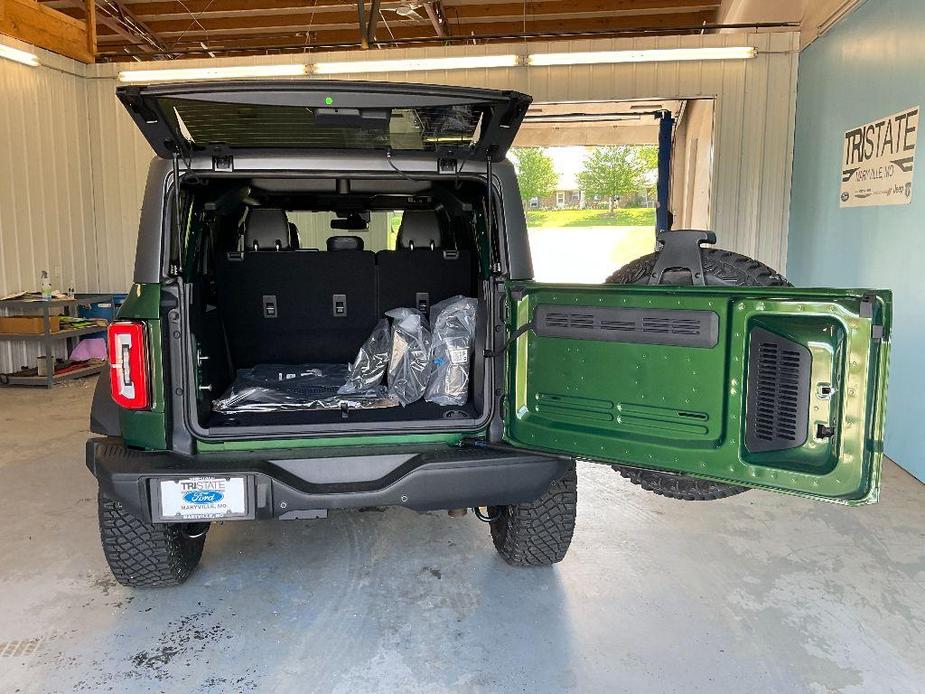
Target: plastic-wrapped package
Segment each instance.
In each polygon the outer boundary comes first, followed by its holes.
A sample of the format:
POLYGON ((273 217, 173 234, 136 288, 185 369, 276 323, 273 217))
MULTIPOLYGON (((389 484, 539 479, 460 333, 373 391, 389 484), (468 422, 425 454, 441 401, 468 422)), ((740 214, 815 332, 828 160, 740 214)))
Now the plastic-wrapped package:
POLYGON ((391 337, 389 321, 384 318, 379 321, 370 335, 360 349, 356 358, 349 366, 346 381, 338 390, 338 394, 345 395, 366 392, 370 389, 380 385, 389 363, 391 352, 391 337))
POLYGON ((350 409, 366 409, 397 406, 399 401, 388 396, 383 386, 377 386, 360 393, 349 395, 338 395, 337 391, 347 377, 347 365, 335 364, 275 365, 271 364, 262 364, 251 368, 238 370, 236 379, 219 400, 213 401, 213 410, 226 414, 250 412, 296 411, 330 409, 341 409, 345 405, 350 409))
POLYGON ((470 363, 470 352, 475 331, 477 299, 460 296, 455 296, 436 304, 431 309, 432 341, 432 362, 433 366, 425 394, 426 401, 446 406, 451 405, 464 406, 468 399, 470 363))
POLYGON ((423 395, 429 379, 431 368, 431 334, 425 319, 419 311, 407 308, 396 308, 385 313, 392 319, 392 348, 388 371, 388 395, 395 398, 404 406, 419 400, 423 395))

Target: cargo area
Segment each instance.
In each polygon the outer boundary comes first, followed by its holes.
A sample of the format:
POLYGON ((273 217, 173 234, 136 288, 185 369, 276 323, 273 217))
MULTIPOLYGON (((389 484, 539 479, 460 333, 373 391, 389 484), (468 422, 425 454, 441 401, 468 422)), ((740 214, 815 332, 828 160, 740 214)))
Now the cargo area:
POLYGON ((358 424, 430 422, 432 430, 471 428, 486 416, 484 359, 472 359, 485 350, 488 322, 486 281, 490 243, 487 231, 485 187, 479 180, 340 179, 202 177, 185 182, 180 224, 187 227, 182 268, 188 311, 188 372, 196 388, 190 405, 192 425, 206 435, 229 435, 255 429, 350 428, 358 424), (458 314, 435 315, 451 299, 468 307, 470 335, 452 350, 453 366, 436 373, 449 356, 432 323, 454 322, 458 314), (368 368, 371 356, 378 357, 382 378, 371 387, 341 395, 352 366, 368 368), (455 390, 450 404, 430 396, 441 387, 430 384, 452 367, 455 390), (373 355, 359 352, 377 329, 381 332, 388 330, 388 351, 373 355), (402 373, 413 375, 403 392, 398 398, 402 373), (409 337, 401 330, 410 324, 421 327, 409 337))

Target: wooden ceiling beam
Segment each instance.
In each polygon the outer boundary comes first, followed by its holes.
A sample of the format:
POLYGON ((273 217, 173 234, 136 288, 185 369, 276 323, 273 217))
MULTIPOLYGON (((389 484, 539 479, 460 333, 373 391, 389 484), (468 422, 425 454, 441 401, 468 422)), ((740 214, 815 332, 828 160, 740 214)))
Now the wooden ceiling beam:
POLYGON ((87 47, 94 61, 97 51, 97 31, 96 8, 95 0, 85 0, 85 23, 87 34, 87 47))
MULTIPOLYGON (((118 18, 111 15, 108 10, 104 12, 97 12, 95 1, 92 8, 96 18, 95 25, 95 40, 98 53, 100 44, 111 44, 113 36, 119 37, 119 41, 124 41, 125 45, 138 48, 145 53, 152 54, 162 51, 166 52, 166 46, 153 36, 149 39, 132 31, 121 23, 118 18), (104 31, 100 31, 100 27, 105 27, 104 31)), ((87 15, 90 1, 84 7, 84 0, 62 0, 65 5, 72 10, 81 12, 87 15)), ((145 27, 141 22, 138 27, 145 27)))
MULTIPOLYGON (((673 26, 686 27, 713 21, 716 16, 714 10, 703 10, 694 12, 636 15, 611 15, 583 17, 579 15, 521 17, 517 16, 499 17, 481 21, 477 17, 457 21, 451 17, 446 28, 454 28, 459 35, 530 31, 556 31, 593 30, 673 26)), ((223 35, 268 34, 286 29, 321 34, 348 31, 357 27, 357 12, 337 17, 343 21, 321 23, 313 22, 313 15, 292 13, 285 15, 264 15, 247 18, 202 18, 196 23, 201 26, 190 28, 190 20, 151 21, 147 23, 150 31, 163 38, 194 35, 198 38, 223 35)), ((426 35, 424 28, 431 25, 419 23, 389 22, 393 31, 409 29, 421 36, 426 35)))
MULTIPOLYGON (((286 12, 293 11, 311 12, 319 14, 351 12, 356 15, 356 1, 342 2, 327 0, 256 0, 191 0, 181 2, 177 0, 155 0, 150 2, 142 2, 132 3, 132 8, 139 17, 152 18, 164 15, 206 15, 216 12, 249 12, 258 13, 266 11, 286 12)), ((387 0, 381 4, 385 7, 397 7, 401 4, 400 0, 387 0)))
POLYGON ((0 0, 0 32, 35 46, 87 63, 94 62, 94 54, 89 49, 90 42, 86 23, 51 8, 46 7, 33 0, 0 0))
MULTIPOLYGON (((201 18, 229 16, 249 17, 254 15, 299 13, 316 15, 319 22, 341 21, 321 15, 339 14, 343 16, 354 13, 352 5, 328 0, 318 0, 318 4, 313 4, 312 0, 211 0, 190 0, 186 2, 168 0, 164 1, 130 3, 133 13, 141 20, 162 21, 172 19, 190 18, 191 14, 201 18)), ((550 14, 615 13, 679 12, 719 8, 720 0, 574 0, 567 2, 560 0, 532 0, 526 3, 526 15, 550 14)), ((475 17, 524 16, 524 4, 508 0, 494 2, 443 0, 442 5, 448 17, 475 17)), ((394 10, 402 4, 399 0, 384 0, 379 8, 386 12, 394 10)), ((65 8, 69 0, 54 0, 49 6, 65 8)))
MULTIPOLYGON (((290 35, 286 37, 272 37, 272 42, 263 37, 255 37, 239 40, 214 42, 208 50, 218 57, 238 57, 258 55, 284 55, 309 52, 320 55, 329 50, 360 50, 358 41, 353 44, 338 43, 307 45, 305 37, 300 35, 290 35)), ((175 56, 182 58, 194 58, 208 57, 207 52, 196 43, 181 44, 174 49, 175 56)), ((107 45, 100 48, 99 59, 110 61, 126 59, 125 48, 107 45)), ((406 47, 432 45, 433 36, 427 37, 411 37, 399 39, 406 47)), ((479 37, 478 42, 483 44, 508 43, 512 39, 509 35, 502 37, 479 37)), ((678 31, 669 29, 655 29, 644 32, 646 37, 675 35, 678 31)), ((543 35, 542 41, 555 41, 557 37, 543 35)), ((630 31, 618 33, 621 37, 637 35, 630 31)), ((573 38, 566 35, 563 40, 573 38)))
POLYGON ((504 2, 490 3, 469 2, 452 5, 444 1, 444 6, 450 17, 473 17, 486 18, 502 16, 534 16, 539 15, 593 13, 603 14, 624 13, 644 14, 649 13, 676 13, 688 11, 700 11, 720 8, 720 0, 577 0, 553 2, 547 1, 531 1, 518 3, 508 0, 504 2))
MULTIPOLYGON (((674 30, 691 29, 711 20, 712 12, 671 15, 649 15, 638 17, 623 16, 585 20, 528 21, 525 26, 522 21, 497 22, 482 24, 466 24, 455 27, 457 37, 504 36, 516 36, 524 32, 553 35, 560 33, 604 33, 611 31, 616 33, 653 32, 669 33, 674 30)), ((188 30, 176 48, 187 48, 207 39, 213 52, 220 52, 225 45, 250 41, 250 45, 261 46, 269 49, 278 41, 281 48, 297 43, 308 50, 315 45, 359 45, 354 24, 326 31, 323 27, 313 27, 307 39, 303 27, 272 26, 246 29, 230 28, 221 30, 212 28, 207 32, 188 30)), ((433 34, 430 26, 391 25, 392 32, 397 40, 432 39, 433 34)), ((113 37, 101 37, 100 41, 112 45, 113 37)), ((161 32, 161 36, 170 37, 172 32, 161 32)))

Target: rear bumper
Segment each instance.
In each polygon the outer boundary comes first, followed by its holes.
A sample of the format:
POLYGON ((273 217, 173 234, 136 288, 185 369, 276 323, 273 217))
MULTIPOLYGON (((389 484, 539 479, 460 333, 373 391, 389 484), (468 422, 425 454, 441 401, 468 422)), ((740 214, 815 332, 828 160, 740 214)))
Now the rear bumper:
POLYGON ((365 450, 362 456, 348 449, 263 451, 256 453, 203 454, 191 457, 165 452, 146 452, 127 448, 119 438, 91 438, 86 445, 87 466, 99 482, 101 489, 110 497, 121 502, 130 512, 148 521, 152 521, 152 489, 158 480, 210 475, 244 475, 255 519, 311 517, 311 511, 399 505, 419 511, 517 503, 535 500, 565 472, 571 461, 526 453, 455 447, 426 448, 386 447, 365 450))

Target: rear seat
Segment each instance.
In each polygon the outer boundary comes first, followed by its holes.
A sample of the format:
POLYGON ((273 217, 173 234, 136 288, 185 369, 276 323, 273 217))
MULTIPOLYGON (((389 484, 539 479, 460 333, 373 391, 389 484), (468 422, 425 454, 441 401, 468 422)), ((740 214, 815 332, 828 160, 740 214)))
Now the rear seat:
POLYGON ((327 240, 327 251, 298 250, 284 210, 254 207, 248 215, 244 237, 244 252, 221 253, 216 266, 220 306, 232 356, 237 369, 261 363, 344 363, 352 360, 384 311, 399 307, 415 307, 427 314, 431 305, 455 295, 475 296, 471 252, 443 249, 443 238, 437 213, 429 211, 406 211, 399 230, 397 251, 365 252, 360 236, 333 236, 327 240))
POLYGON ((291 250, 289 224, 284 210, 256 208, 250 211, 245 228, 244 253, 221 254, 217 267, 219 299, 233 359, 238 368, 264 363, 346 362, 352 360, 377 321, 375 255, 353 243, 339 244, 340 250, 323 253, 291 250))
POLYGON ((427 314, 431 305, 455 295, 474 296, 475 289, 473 279, 471 253, 466 250, 450 250, 443 247, 443 235, 438 215, 435 211, 409 210, 404 212, 399 230, 397 242, 398 249, 393 251, 380 251, 375 255, 378 272, 379 306, 380 313, 399 307, 415 307, 427 314))

